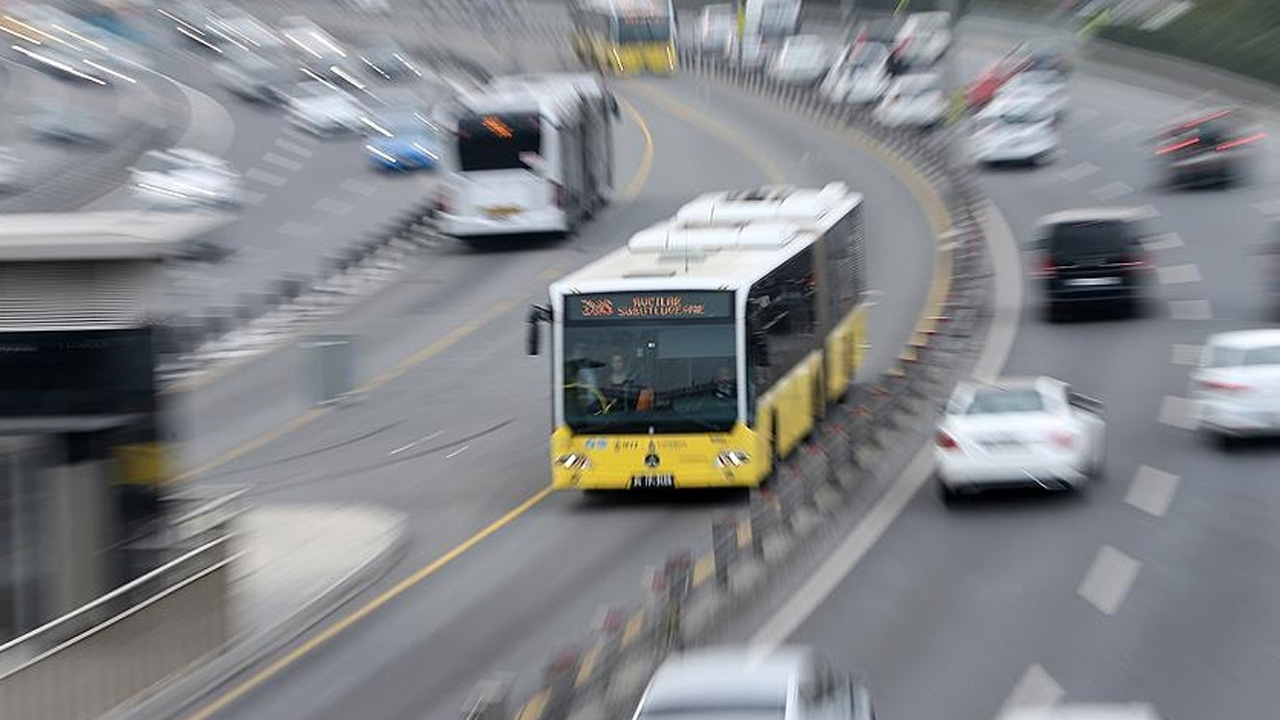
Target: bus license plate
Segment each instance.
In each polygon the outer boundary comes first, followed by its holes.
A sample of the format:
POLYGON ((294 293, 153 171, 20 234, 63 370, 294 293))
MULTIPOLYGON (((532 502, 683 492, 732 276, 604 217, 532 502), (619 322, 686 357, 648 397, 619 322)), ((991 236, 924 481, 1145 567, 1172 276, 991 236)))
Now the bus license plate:
POLYGON ((675 488, 674 476, 670 474, 665 474, 661 475, 632 475, 630 486, 633 489, 656 489, 675 488))

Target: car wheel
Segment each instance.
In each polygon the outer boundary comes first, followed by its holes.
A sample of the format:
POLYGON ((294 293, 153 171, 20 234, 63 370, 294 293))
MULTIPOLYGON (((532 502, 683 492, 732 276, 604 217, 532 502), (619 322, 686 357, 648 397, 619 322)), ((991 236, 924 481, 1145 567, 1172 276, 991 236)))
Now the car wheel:
POLYGON ((1051 302, 1044 305, 1044 319, 1050 323, 1060 323, 1065 321, 1067 314, 1065 309, 1059 305, 1051 302))
POLYGON ((1100 449, 1092 460, 1087 473, 1088 479, 1090 483, 1096 483, 1105 480, 1105 447, 1100 449))

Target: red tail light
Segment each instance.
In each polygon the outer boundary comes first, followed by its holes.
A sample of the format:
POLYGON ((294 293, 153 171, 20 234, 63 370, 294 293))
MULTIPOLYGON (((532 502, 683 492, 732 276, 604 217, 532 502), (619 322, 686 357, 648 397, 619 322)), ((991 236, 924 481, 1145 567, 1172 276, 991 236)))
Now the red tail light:
POLYGON ((1056 275, 1059 267, 1055 261, 1051 258, 1046 256, 1042 258, 1033 272, 1033 276, 1041 278, 1047 278, 1056 275))
POLYGON ((1248 390, 1249 386, 1239 383, 1222 380, 1203 379, 1198 381, 1201 386, 1207 390, 1219 392, 1236 392, 1248 390))
POLYGON ((1266 137, 1266 132, 1258 132, 1258 133, 1226 142, 1216 146, 1215 150, 1220 151, 1228 150, 1237 147, 1256 142, 1266 137))
POLYGON ((567 207, 568 201, 567 192, 563 186, 552 182, 552 199, 556 206, 563 209, 563 208, 567 207))
POLYGON ((1156 151, 1157 155, 1163 155, 1190 147, 1199 143, 1199 138, 1190 138, 1190 139, 1168 145, 1161 147, 1156 151))
POLYGON ((1065 449, 1070 449, 1073 445, 1076 439, 1074 434, 1067 431, 1058 430, 1050 434, 1050 441, 1056 446, 1065 449))
POLYGON ((1121 258, 1112 263, 1113 267, 1126 268, 1140 268, 1148 265, 1149 261, 1146 256, 1141 255, 1121 258))
POLYGON ((944 431, 939 431, 935 440, 937 447, 943 450, 954 450, 958 448, 958 444, 953 436, 944 431))

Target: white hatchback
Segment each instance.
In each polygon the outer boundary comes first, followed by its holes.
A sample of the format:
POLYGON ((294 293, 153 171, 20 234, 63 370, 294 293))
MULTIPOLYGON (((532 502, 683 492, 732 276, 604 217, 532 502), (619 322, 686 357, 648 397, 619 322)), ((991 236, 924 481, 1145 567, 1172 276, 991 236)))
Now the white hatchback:
POLYGON ((1239 437, 1280 435, 1280 329, 1258 329, 1222 333, 1211 336, 1206 343, 1200 366, 1192 375, 1192 396, 1197 402, 1197 427, 1215 438, 1225 447, 1239 437))
POLYGON ((1102 474, 1105 455, 1105 423, 1100 402, 1075 393, 1062 381, 1044 377, 1001 379, 991 384, 961 383, 951 397, 937 431, 935 454, 937 483, 944 501, 951 501, 959 494, 991 489, 1025 487, 1059 490, 1077 489, 1102 474))
POLYGON ((655 672, 637 707, 633 720, 708 720, 715 718, 753 720, 874 720, 875 716, 869 692, 864 684, 847 674, 836 672, 826 659, 810 648, 792 646, 775 649, 763 655, 749 647, 718 647, 698 649, 668 658, 655 672))
POLYGON ((310 81, 300 83, 290 95, 288 103, 288 119, 291 124, 316 135, 351 134, 360 132, 369 113, 364 105, 342 90, 326 82, 310 81))
POLYGON ((892 81, 889 71, 889 51, 882 45, 871 43, 860 43, 845 53, 829 71, 819 87, 819 91, 829 100, 833 102, 863 105, 874 103, 880 100, 888 90, 892 81))
POLYGON ((769 61, 767 72, 773 79, 789 84, 812 85, 818 83, 825 75, 831 63, 831 52, 825 40, 817 36, 801 35, 788 38, 777 53, 769 61))

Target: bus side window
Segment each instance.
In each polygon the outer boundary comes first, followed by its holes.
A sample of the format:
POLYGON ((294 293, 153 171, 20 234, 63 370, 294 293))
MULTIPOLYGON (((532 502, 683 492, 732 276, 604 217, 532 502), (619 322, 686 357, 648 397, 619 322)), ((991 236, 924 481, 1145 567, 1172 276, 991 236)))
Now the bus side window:
POLYGON ((756 283, 751 289, 749 299, 755 325, 766 338, 770 356, 768 366, 758 367, 756 392, 762 393, 793 368, 810 352, 816 348, 815 324, 817 316, 813 283, 813 248, 808 248, 756 283))

